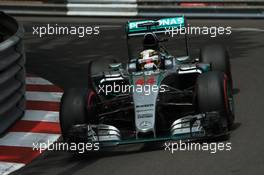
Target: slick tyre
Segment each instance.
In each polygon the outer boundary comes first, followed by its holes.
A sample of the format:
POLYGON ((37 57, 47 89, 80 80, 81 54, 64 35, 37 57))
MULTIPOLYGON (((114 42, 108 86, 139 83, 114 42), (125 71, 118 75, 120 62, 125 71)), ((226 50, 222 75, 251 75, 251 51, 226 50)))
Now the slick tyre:
POLYGON ((109 65, 113 63, 116 63, 116 60, 114 59, 109 59, 101 61, 99 60, 94 60, 90 62, 89 61, 88 70, 88 87, 93 87, 95 90, 94 80, 93 82, 94 77, 102 77, 104 73, 105 72, 110 70, 109 67, 110 69, 109 65))
POLYGON ((95 115, 94 112, 91 108, 91 106, 94 100, 95 94, 92 90, 82 89, 70 89, 66 91, 65 91, 62 97, 60 109, 60 123, 62 134, 64 141, 69 142, 72 140, 69 136, 69 132, 72 128, 75 125, 80 124, 86 124, 92 121, 95 115))
POLYGON ((226 74, 228 78, 228 80, 232 88, 232 78, 230 62, 229 55, 227 51, 224 46, 218 45, 209 45, 211 46, 206 46, 201 49, 200 52, 200 62, 205 63, 211 64, 211 70, 214 71, 218 71, 222 72, 226 74))
POLYGON ((213 72, 208 72, 200 75, 197 79, 196 87, 197 97, 197 101, 198 111, 201 113, 216 111, 218 111, 226 118, 222 118, 225 120, 228 127, 230 129, 234 121, 233 106, 233 98, 231 90, 231 87, 229 83, 226 75, 222 72, 216 71, 211 71, 213 72))

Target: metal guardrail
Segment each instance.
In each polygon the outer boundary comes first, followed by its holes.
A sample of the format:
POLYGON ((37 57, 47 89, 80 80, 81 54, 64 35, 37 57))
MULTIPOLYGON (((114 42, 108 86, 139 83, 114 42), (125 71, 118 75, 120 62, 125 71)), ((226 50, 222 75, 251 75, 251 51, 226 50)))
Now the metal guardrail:
POLYGON ((112 17, 110 16, 119 17, 154 17, 169 16, 184 15, 191 18, 264 18, 264 0, 46 0, 45 2, 37 3, 17 3, 12 3, 12 1, 0 1, 0 10, 4 11, 7 13, 17 15, 29 15, 74 16, 95 16, 112 17))
POLYGON ((138 16, 144 17, 151 16, 155 17, 160 16, 171 16, 184 15, 187 17, 196 18, 264 18, 264 0, 255 0, 257 1, 251 0, 252 1, 246 0, 188 0, 176 0, 178 1, 172 0, 138 0, 138 16))
POLYGON ((19 118, 23 115, 25 108, 25 55, 22 40, 23 34, 23 30, 22 26, 17 23, 15 19, 1 12, 0 13, 0 135, 7 129, 19 118))
POLYGON ((156 17, 167 16, 184 15, 188 17, 221 18, 264 18, 264 0, 48 0, 41 3, 12 3, 12 1, 0 1, 0 10, 4 11, 7 13, 17 15, 35 15, 80 16, 101 16, 134 17, 146 17, 151 16, 156 17))
MULTIPOLYGON (((264 3, 264 0, 136 0, 139 2, 173 2, 177 3, 188 2, 192 3, 193 2, 208 3, 206 2, 219 3, 246 3, 244 2, 253 3, 264 3)), ((85 0, 88 1, 90 0, 85 0)), ((75 0, 77 1, 79 0, 75 0)))
POLYGON ((123 17, 154 17, 171 16, 184 15, 191 18, 264 18, 264 0, 48 0, 40 3, 35 2, 25 3, 12 3, 12 1, 0 1, 0 10, 4 11, 7 13, 15 15, 31 15, 64 16, 82 16, 123 17))

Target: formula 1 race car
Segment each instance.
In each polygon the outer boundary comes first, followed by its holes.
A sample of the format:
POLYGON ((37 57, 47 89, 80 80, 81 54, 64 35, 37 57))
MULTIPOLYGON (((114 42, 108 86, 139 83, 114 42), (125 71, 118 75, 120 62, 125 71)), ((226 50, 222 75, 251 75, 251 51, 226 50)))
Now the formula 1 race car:
MULTIPOLYGON (((169 29, 175 28, 184 27, 185 23, 185 17, 175 17, 165 19, 128 22, 126 26, 127 36, 127 40, 135 36, 142 36, 143 43, 142 49, 136 58, 129 58, 128 64, 118 63, 113 60, 93 61, 89 64, 88 87, 81 89, 68 89, 63 95, 61 103, 60 118, 63 139, 67 142, 99 142, 100 146, 110 146, 133 143, 141 143, 158 141, 175 140, 183 139, 190 140, 209 138, 228 134, 231 127, 234 121, 233 98, 232 91, 232 78, 228 53, 224 47, 217 45, 213 45, 207 46, 201 49, 199 58, 190 58, 188 51, 186 56, 177 57, 173 56, 160 44, 167 39, 160 40, 157 35, 169 29)), ((188 50, 188 44, 186 39, 186 50, 188 50)))

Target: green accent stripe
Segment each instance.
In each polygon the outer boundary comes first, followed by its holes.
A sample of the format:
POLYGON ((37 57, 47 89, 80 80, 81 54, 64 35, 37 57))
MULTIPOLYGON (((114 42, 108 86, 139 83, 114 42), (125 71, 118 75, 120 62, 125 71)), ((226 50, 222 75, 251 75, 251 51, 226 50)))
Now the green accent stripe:
MULTIPOLYGON (((181 27, 184 28, 185 26, 185 21, 183 15, 182 17, 166 18, 161 19, 157 20, 159 23, 159 25, 157 26, 153 26, 151 27, 151 31, 161 30, 167 28, 173 28, 171 27, 177 28, 181 27)), ((147 31, 147 27, 138 27, 138 23, 139 24, 150 22, 156 22, 152 20, 144 20, 142 21, 128 22, 128 31, 126 32, 130 33, 145 32, 147 31)))

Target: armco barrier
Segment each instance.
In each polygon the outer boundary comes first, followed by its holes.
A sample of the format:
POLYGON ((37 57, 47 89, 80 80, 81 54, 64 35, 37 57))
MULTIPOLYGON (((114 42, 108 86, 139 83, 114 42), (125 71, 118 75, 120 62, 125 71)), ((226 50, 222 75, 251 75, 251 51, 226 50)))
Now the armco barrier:
POLYGON ((80 16, 124 17, 147 17, 154 16, 152 17, 171 16, 184 15, 191 18, 260 18, 264 19, 264 0, 48 0, 24 1, 0 0, 0 10, 13 15, 35 15, 80 16))
POLYGON ((205 0, 176 0, 178 1, 172 0, 138 0, 138 16, 145 17, 154 16, 152 17, 163 16, 172 16, 183 15, 187 17, 196 18, 264 18, 264 0, 205 0))
POLYGON ((25 108, 25 57, 23 45, 22 41, 23 31, 22 26, 17 23, 15 19, 1 12, 0 13, 0 135, 9 127, 19 118, 23 115, 25 108))

